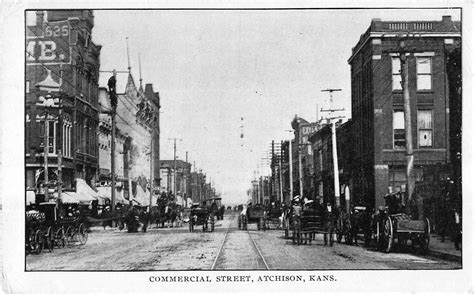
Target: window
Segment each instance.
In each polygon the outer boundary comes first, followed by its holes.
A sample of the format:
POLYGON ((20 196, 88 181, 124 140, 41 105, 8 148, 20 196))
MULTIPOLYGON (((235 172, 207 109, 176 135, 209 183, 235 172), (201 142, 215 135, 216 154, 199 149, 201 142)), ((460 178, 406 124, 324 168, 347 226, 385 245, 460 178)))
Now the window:
POLYGON ((401 70, 400 61, 399 57, 392 57, 392 90, 396 91, 397 90, 402 90, 401 79, 401 70))
POLYGON ((432 61, 430 57, 417 57, 416 59, 417 81, 417 90, 432 90, 432 61))
POLYGON ((71 133, 72 128, 70 124, 69 125, 68 123, 63 125, 63 132, 62 139, 63 137, 62 148, 63 156, 66 157, 71 157, 71 133))
POLYGON ((394 149, 404 149, 406 145, 405 138, 404 114, 402 110, 397 110, 393 112, 393 127, 394 149))
POLYGON ((389 170, 389 189, 393 192, 403 191, 407 181, 406 172, 405 170, 389 170))
POLYGON ((432 135, 433 131, 432 122, 432 111, 430 110, 420 110, 419 109, 417 118, 418 124, 417 122, 418 128, 418 146, 421 147, 432 147, 432 135))

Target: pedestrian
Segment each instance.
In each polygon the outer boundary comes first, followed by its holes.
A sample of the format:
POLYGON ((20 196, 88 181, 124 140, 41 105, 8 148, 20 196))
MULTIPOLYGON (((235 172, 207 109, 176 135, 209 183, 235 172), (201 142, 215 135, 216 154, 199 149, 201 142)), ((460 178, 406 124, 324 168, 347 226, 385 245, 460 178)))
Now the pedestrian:
POLYGON ((336 218, 335 212, 332 207, 330 203, 328 202, 324 211, 323 216, 324 225, 325 229, 324 238, 324 244, 327 245, 328 243, 328 238, 330 246, 333 246, 334 240, 334 225, 336 218))

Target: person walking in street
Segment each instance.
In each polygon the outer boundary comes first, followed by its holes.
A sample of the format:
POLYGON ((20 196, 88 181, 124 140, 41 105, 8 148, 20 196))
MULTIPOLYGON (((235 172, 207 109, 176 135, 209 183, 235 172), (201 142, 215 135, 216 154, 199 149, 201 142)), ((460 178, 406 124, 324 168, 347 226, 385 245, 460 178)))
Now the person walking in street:
POLYGON ((324 237, 324 244, 328 246, 328 238, 329 240, 329 245, 333 247, 334 241, 334 226, 336 219, 336 214, 333 208, 329 202, 328 202, 324 211, 323 216, 324 226, 325 230, 324 237))

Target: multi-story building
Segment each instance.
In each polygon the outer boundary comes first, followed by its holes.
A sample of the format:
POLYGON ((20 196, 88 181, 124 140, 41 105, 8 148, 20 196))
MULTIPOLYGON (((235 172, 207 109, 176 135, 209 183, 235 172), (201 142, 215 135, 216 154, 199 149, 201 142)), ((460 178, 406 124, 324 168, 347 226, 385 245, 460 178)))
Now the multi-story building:
MULTIPOLYGON (((116 126, 115 147, 115 161, 116 193, 122 190, 124 198, 141 205, 150 205, 150 184, 152 179, 154 188, 158 187, 159 175, 159 94, 154 92, 151 84, 146 84, 144 91, 140 81, 140 87, 136 87, 132 74, 129 71, 126 81, 117 77, 117 90, 122 92, 117 93, 116 126)), ((111 141, 111 110, 109 93, 106 88, 100 88, 101 113, 101 125, 99 129, 100 139, 104 149, 101 153, 100 163, 105 164, 100 166, 101 180, 105 180, 109 177, 101 173, 111 173, 110 169, 111 155, 109 142, 111 141)), ((153 190, 151 204, 156 204, 156 196, 153 190)))
POLYGON ((192 196, 187 194, 187 192, 191 186, 193 182, 191 176, 191 164, 185 161, 181 160, 162 160, 161 163, 161 190, 164 191, 171 192, 175 197, 175 201, 179 204, 186 204, 198 200, 192 196), (174 170, 176 165, 176 171, 174 170))
POLYGON ((309 140, 312 144, 314 173, 313 178, 316 196, 316 200, 321 203, 331 203, 338 206, 346 207, 346 199, 352 200, 352 204, 358 203, 355 198, 351 199, 352 181, 351 177, 352 147, 351 120, 344 123, 341 120, 336 123, 336 140, 338 165, 338 169, 337 173, 339 177, 339 199, 335 199, 333 145, 332 136, 332 128, 331 123, 324 125, 316 132, 309 136, 309 140))
POLYGON ((101 46, 94 44, 91 40, 92 29, 95 23, 92 10, 55 10, 28 12, 29 16, 36 12, 36 23, 27 26, 26 33, 26 85, 25 89, 26 109, 25 139, 26 189, 43 195, 45 191, 45 165, 48 165, 48 186, 58 188, 58 182, 62 182, 62 188, 66 191, 75 190, 76 178, 84 179, 89 185, 93 185, 97 175, 99 154, 97 132, 99 120, 98 105, 98 86, 101 46), (55 98, 53 104, 50 98, 55 98))
POLYGON ((320 125, 319 122, 310 123, 302 118, 295 116, 291 124, 294 131, 295 139, 292 146, 293 178, 294 195, 304 194, 300 196, 310 199, 315 199, 315 190, 313 178, 314 169, 313 166, 313 156, 311 144, 308 140, 310 135, 320 129, 320 125))
POLYGON ((404 96, 402 92, 399 51, 400 36, 405 35, 408 69, 408 89, 410 100, 414 153, 417 197, 427 201, 433 191, 427 193, 423 189, 432 187, 449 174, 450 154, 450 92, 447 66, 448 56, 461 45, 461 23, 446 16, 440 21, 383 21, 375 18, 352 50, 352 54, 348 61, 351 67, 352 107, 352 132, 354 137, 353 180, 353 194, 362 198, 366 205, 376 207, 385 204, 383 196, 390 191, 405 190, 407 180, 406 175, 406 133, 404 123, 404 96))

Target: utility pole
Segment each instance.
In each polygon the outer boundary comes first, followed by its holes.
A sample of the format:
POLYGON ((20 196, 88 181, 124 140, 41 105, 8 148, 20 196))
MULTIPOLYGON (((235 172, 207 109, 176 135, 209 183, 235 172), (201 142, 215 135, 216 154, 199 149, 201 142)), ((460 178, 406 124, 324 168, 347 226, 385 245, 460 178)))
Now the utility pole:
MULTIPOLYGON (((332 139, 332 145, 333 165, 334 191, 334 195, 337 208, 340 206, 340 192, 339 175, 338 160, 337 147, 336 124, 336 119, 344 117, 340 116, 338 117, 331 117, 327 120, 330 120, 332 125, 331 127, 332 139)), ((333 100, 332 93, 336 91, 341 91, 341 89, 328 89, 320 91, 324 92, 330 92, 330 103, 332 104, 333 100)), ((342 111, 345 109, 333 109, 331 108, 326 110, 321 109, 321 112, 329 112, 333 113, 337 111, 342 111)))
POLYGON ((174 181, 173 186, 174 202, 175 204, 177 199, 176 186, 176 177, 177 171, 176 154, 176 141, 179 140, 181 141, 181 139, 177 138, 170 138, 167 140, 173 140, 174 142, 174 171, 173 175, 174 181))
POLYGON ((150 185, 149 204, 149 212, 151 212, 152 205, 153 191, 153 182, 154 178, 153 167, 153 159, 154 161, 153 151, 154 143, 153 145, 154 132, 154 128, 152 124, 150 134, 151 132, 150 145, 150 185))
POLYGON ((280 153, 279 168, 279 172, 280 196, 280 201, 282 205, 284 200, 283 195, 283 187, 282 170, 282 166, 283 154, 283 150, 282 145, 283 147, 283 141, 281 141, 280 146, 280 153))
POLYGON ((187 176, 188 158, 188 151, 186 151, 186 163, 183 178, 184 176, 184 193, 183 193, 185 200, 185 207, 188 207, 188 200, 187 202, 188 197, 187 192, 188 192, 187 185, 187 176))
POLYGON ((404 38, 399 41, 399 52, 401 71, 401 82, 403 91, 404 103, 404 120, 406 136, 406 160, 407 168, 406 166, 407 185, 406 189, 408 204, 408 211, 410 214, 411 206, 411 201, 413 197, 413 193, 415 185, 414 168, 413 142, 412 139, 411 112, 409 91, 408 84, 408 71, 407 52, 404 38))
MULTIPOLYGON (((292 149, 292 139, 291 139, 287 142, 289 142, 289 173, 290 187, 290 191, 289 200, 291 201, 293 197, 293 163, 292 156, 293 158, 292 149)), ((291 130, 286 130, 289 132, 294 132, 291 130)))
POLYGON ((129 71, 117 71, 114 69, 111 71, 99 71, 101 72, 105 72, 114 74, 108 79, 109 96, 111 103, 112 110, 103 112, 111 115, 112 124, 111 129, 112 127, 111 134, 111 180, 112 184, 111 191, 111 210, 114 211, 115 207, 115 184, 116 186, 115 179, 115 148, 116 126, 116 112, 118 101, 116 90, 116 73, 129 73, 129 71))
POLYGON ((48 183, 49 181, 48 168, 49 144, 49 115, 49 114, 46 107, 45 110, 45 134, 44 155, 44 167, 45 195, 45 201, 48 202, 49 200, 49 192, 48 183))

